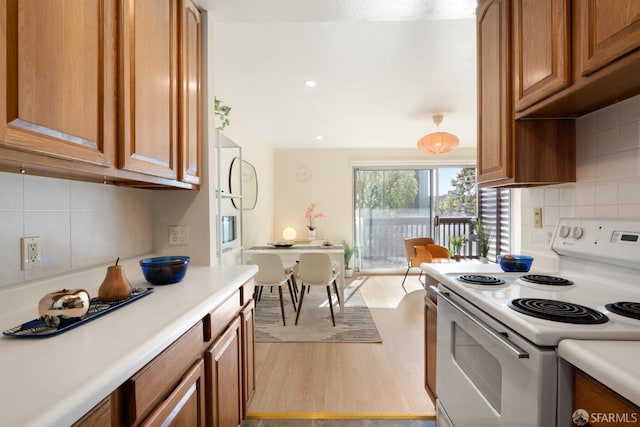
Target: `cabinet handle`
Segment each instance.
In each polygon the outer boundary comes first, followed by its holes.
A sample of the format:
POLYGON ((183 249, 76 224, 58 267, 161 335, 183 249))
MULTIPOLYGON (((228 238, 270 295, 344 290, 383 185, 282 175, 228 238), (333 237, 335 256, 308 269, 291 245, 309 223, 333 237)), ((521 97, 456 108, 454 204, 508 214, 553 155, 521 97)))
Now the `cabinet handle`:
POLYGON ((510 341, 502 334, 497 331, 478 318, 472 313, 451 298, 449 293, 440 291, 436 286, 430 286, 430 289, 436 293, 441 298, 479 327, 484 331, 504 345, 515 354, 520 359, 528 359, 530 355, 518 346, 510 341))

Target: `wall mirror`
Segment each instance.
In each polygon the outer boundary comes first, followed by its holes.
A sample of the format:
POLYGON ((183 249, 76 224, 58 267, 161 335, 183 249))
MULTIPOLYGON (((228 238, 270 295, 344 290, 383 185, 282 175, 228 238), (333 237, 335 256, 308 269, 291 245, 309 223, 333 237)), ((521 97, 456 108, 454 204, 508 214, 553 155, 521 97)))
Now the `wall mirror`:
POLYGON ((229 189, 231 194, 242 193, 242 202, 238 199, 231 200, 234 207, 239 210, 241 206, 246 210, 251 210, 255 208, 257 202, 258 190, 257 174, 254 166, 250 163, 240 159, 239 157, 235 157, 231 163, 229 174, 229 189))

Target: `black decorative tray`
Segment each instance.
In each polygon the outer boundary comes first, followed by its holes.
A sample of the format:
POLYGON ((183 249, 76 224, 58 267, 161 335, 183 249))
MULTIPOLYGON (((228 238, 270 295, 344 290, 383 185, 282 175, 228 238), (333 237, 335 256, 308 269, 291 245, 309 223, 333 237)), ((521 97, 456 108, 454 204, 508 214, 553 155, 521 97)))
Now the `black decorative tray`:
POLYGON ((88 313, 84 318, 79 318, 61 319, 60 324, 56 327, 51 327, 46 325, 41 317, 4 331, 2 335, 14 337, 40 338, 53 336, 69 330, 128 304, 141 298, 151 293, 154 288, 134 288, 130 297, 124 300, 112 302, 106 302, 102 301, 97 297, 91 298, 88 313))

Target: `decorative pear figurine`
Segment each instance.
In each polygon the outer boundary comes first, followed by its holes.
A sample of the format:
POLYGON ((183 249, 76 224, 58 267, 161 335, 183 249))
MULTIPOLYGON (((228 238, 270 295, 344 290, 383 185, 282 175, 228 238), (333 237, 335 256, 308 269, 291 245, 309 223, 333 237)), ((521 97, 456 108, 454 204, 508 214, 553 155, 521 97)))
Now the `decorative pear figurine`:
POLYGON ((131 285, 125 275, 123 266, 118 265, 119 257, 114 266, 108 266, 106 276, 98 291, 98 295, 100 300, 109 302, 123 300, 129 298, 131 295, 131 285))

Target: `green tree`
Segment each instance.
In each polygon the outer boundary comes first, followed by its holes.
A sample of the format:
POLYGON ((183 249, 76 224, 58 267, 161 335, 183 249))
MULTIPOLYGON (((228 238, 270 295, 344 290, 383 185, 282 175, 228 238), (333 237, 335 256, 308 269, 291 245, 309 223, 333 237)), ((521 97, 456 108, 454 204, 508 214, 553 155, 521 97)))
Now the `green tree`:
POLYGON ((475 216, 476 212, 476 172, 475 168, 462 168, 455 178, 450 181, 453 188, 445 197, 440 199, 439 204, 439 212, 441 216, 475 216))
POLYGON ((371 171, 366 171, 356 174, 357 179, 356 184, 356 204, 359 208, 380 209, 397 209, 410 207, 414 202, 418 193, 418 184, 415 171, 411 170, 373 170, 371 171))

